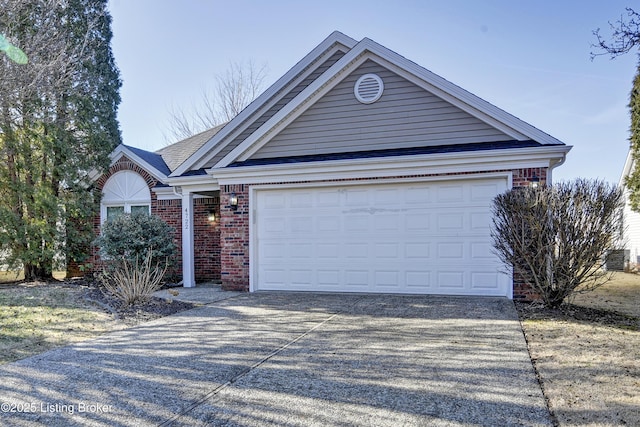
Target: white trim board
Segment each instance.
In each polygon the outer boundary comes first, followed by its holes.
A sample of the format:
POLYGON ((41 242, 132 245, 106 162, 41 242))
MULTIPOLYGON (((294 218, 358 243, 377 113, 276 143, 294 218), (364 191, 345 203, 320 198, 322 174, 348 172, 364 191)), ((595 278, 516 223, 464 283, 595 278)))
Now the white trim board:
POLYGON ((237 116, 232 119, 227 125, 177 168, 171 175, 172 177, 179 176, 192 169, 199 169, 218 153, 226 144, 230 142, 251 123, 248 119, 263 110, 267 110, 287 93, 284 89, 289 85, 290 88, 310 74, 304 72, 308 67, 326 55, 332 55, 343 46, 347 51, 357 44, 355 40, 338 31, 334 31, 323 41, 297 63, 237 116), (275 97, 281 91, 280 96, 275 97), (221 142, 226 139, 226 143, 221 142))
POLYGON ((323 181, 418 175, 475 173, 499 170, 509 170, 525 168, 550 167, 555 160, 562 159, 572 147, 561 145, 516 149, 494 150, 421 155, 358 159, 271 165, 215 169, 207 171, 221 185, 244 184, 257 184, 298 181, 323 181))

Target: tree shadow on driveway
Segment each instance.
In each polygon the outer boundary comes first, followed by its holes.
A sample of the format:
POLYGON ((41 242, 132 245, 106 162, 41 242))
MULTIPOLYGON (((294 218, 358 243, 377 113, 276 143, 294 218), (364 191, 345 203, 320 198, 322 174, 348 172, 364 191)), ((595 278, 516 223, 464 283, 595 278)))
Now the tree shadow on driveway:
POLYGON ((530 361, 512 301, 498 298, 454 298, 417 296, 260 293, 239 296, 17 362, 1 367, 0 402, 11 405, 36 404, 36 412, 3 412, 0 416, 5 425, 283 425, 552 425, 530 361), (80 406, 96 410, 79 412, 80 406))

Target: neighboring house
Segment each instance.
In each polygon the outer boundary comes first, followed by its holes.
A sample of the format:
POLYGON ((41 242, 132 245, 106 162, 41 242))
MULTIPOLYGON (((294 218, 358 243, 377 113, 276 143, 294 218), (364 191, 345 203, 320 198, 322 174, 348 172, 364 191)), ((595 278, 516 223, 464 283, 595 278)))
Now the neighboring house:
POLYGON ((619 183, 619 187, 624 188, 625 200, 625 204, 623 214, 623 245, 624 249, 629 250, 629 260, 631 263, 640 264, 640 213, 631 210, 629 198, 629 192, 625 184, 626 179, 633 171, 636 165, 630 149, 627 157, 619 183))
POLYGON ((225 290, 275 290, 469 295, 526 298, 531 290, 507 274, 492 251, 490 232, 492 199, 499 193, 535 181, 550 183, 553 168, 563 163, 569 146, 369 39, 358 41, 335 31, 230 122, 153 153, 122 145, 113 152, 111 170, 95 182, 105 195, 96 227, 113 213, 150 210, 178 229, 176 238, 182 248, 181 264, 184 286, 193 286, 199 280, 219 280, 225 290))

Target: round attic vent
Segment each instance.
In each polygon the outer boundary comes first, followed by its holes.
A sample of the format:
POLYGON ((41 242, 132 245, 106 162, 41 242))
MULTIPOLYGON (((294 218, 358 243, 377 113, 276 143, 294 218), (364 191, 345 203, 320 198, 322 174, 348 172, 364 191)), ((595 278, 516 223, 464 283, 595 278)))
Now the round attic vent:
POLYGON ((370 104, 378 100, 382 95, 384 88, 383 80, 377 74, 365 74, 356 81, 354 88, 354 93, 357 100, 364 104, 370 104))

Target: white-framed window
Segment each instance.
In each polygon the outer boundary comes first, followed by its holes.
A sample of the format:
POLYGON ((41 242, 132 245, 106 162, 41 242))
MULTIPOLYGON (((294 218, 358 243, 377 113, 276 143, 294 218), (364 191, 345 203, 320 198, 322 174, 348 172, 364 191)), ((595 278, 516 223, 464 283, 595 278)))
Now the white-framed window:
POLYGON ((101 223, 118 215, 125 213, 130 213, 143 212, 150 213, 151 199, 151 195, 147 183, 139 174, 132 171, 120 171, 111 176, 105 184, 102 191, 103 195, 101 202, 101 223))

